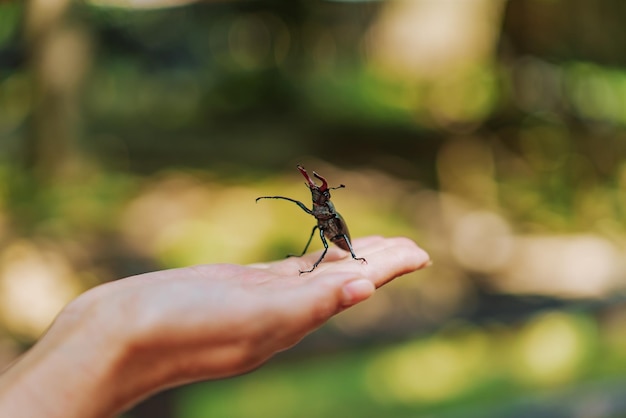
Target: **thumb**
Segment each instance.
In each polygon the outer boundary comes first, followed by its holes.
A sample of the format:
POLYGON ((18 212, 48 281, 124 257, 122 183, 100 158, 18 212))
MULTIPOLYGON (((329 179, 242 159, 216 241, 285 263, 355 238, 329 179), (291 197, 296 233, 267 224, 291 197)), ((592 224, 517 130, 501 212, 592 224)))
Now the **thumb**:
POLYGON ((341 302, 344 307, 352 306, 361 302, 367 299, 374 294, 376 287, 370 280, 364 279, 357 279, 344 283, 341 289, 341 302))

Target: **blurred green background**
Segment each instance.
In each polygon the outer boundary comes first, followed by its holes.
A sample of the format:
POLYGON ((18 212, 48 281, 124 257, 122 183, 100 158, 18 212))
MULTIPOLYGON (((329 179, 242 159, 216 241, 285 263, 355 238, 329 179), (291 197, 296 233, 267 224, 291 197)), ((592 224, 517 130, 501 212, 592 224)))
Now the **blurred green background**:
POLYGON ((198 3, 170 0, 0 1, 0 367, 33 344, 68 300, 99 283, 155 269, 214 262, 244 263, 279 258, 303 248, 314 220, 293 205, 276 201, 254 204, 256 196, 279 194, 307 202, 311 198, 294 166, 298 163, 325 176, 331 185, 346 184, 332 196, 355 237, 373 234, 410 236, 431 254, 435 265, 390 284, 365 303, 346 312, 254 373, 223 381, 194 384, 157 395, 125 414, 124 418, 387 417, 626 417, 626 265, 623 258, 626 242, 626 3, 620 0, 571 0, 207 1, 198 3))

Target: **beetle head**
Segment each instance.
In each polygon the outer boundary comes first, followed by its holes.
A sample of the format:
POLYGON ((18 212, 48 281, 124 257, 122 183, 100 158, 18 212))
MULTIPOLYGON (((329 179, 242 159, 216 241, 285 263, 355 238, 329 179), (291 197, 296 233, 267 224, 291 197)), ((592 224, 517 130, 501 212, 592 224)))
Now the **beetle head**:
POLYGON ((311 191, 314 204, 322 205, 330 199, 330 190, 346 187, 342 184, 336 187, 330 187, 329 189, 326 179, 313 171, 313 176, 322 182, 321 186, 318 186, 302 166, 298 165, 297 168, 305 178, 307 181, 306 185, 311 191))

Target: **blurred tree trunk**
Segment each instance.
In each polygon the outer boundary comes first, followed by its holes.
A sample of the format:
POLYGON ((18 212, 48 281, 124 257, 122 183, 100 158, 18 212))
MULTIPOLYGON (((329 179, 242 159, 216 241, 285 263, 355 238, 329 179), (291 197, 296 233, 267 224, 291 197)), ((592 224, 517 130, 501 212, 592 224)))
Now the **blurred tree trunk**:
POLYGON ((52 180, 65 177, 78 163, 77 139, 80 128, 80 94, 82 83, 90 60, 91 50, 86 30, 70 22, 69 16, 72 0, 28 0, 25 27, 25 36, 29 53, 29 62, 35 99, 30 134, 25 144, 24 155, 25 165, 41 180, 52 180))

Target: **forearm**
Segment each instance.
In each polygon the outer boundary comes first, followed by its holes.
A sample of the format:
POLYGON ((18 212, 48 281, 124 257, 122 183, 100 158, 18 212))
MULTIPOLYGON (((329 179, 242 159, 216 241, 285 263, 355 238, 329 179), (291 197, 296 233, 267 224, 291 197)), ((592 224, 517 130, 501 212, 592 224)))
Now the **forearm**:
POLYGON ((116 391, 119 385, 114 381, 124 357, 123 346, 112 340, 111 334, 101 327, 101 322, 95 318, 85 318, 73 317, 72 313, 63 312, 45 336, 29 351, 12 366, 0 375, 0 416, 16 418, 27 417, 73 418, 84 417, 106 417, 115 413, 114 407, 120 395, 116 391))

